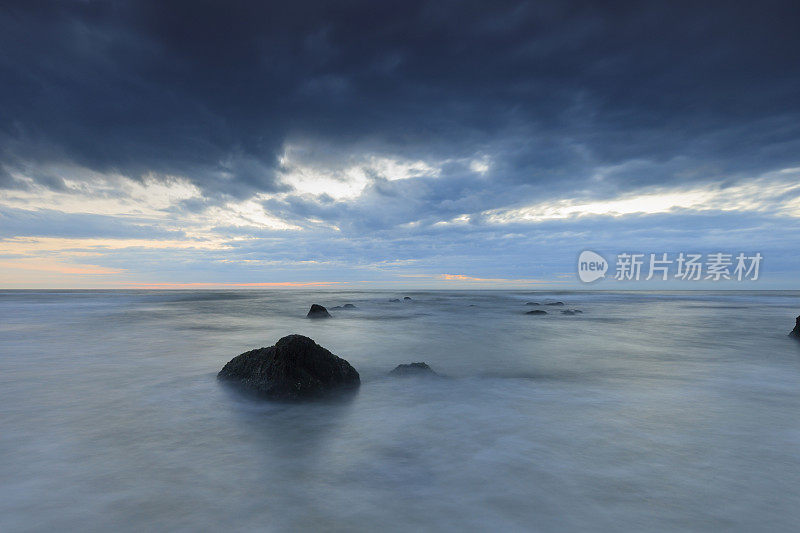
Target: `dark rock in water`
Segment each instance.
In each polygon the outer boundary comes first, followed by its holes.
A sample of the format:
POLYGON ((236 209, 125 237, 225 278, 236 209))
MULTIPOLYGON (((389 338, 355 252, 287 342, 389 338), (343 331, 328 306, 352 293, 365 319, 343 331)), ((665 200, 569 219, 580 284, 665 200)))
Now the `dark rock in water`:
POLYGON ((531 306, 536 306, 541 305, 537 302, 526 302, 525 306, 526 305, 531 306))
POLYGON ((545 305, 552 306, 563 306, 565 305, 564 302, 558 301, 560 302, 550 302, 545 304, 545 305))
POLYGON ((407 301, 409 300, 413 300, 411 299, 413 298, 406 296, 402 299, 407 301))
POLYGON ((336 306, 331 309, 345 310, 349 310, 356 309, 358 308, 353 304, 348 303, 341 306, 336 306))
POLYGON ((799 315, 796 319, 796 324, 793 330, 790 332, 789 336, 793 337, 797 339, 800 339, 800 317, 799 315))
POLYGON ((318 398, 337 391, 355 390, 360 384, 359 373, 345 360, 336 356, 307 337, 295 334, 284 337, 273 346, 245 352, 229 361, 218 374, 218 379, 235 383, 250 391, 257 393, 274 400, 298 400, 318 398))
POLYGON ((330 318, 331 316, 325 307, 317 304, 312 304, 312 305, 307 315, 307 318, 330 318))
POLYGON ((565 315, 576 315, 579 311, 572 310, 566 309, 567 310, 562 310, 561 313, 565 315))
POLYGON ((548 314, 546 311, 542 310, 534 310, 524 313, 527 315, 544 315, 548 314))
POLYGON ((392 299, 389 301, 393 303, 400 302, 402 301, 399 299, 392 299))
POLYGON ((426 376, 439 377, 439 374, 434 371, 424 362, 415 362, 417 363, 403 364, 399 365, 388 374, 394 376, 406 377, 409 376, 426 376))

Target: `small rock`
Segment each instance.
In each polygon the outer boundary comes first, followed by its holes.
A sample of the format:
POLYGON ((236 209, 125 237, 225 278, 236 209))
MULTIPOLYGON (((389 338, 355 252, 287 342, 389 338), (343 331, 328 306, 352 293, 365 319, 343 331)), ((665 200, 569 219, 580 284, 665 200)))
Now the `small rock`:
POLYGON ((307 318, 330 318, 331 316, 328 311, 325 307, 317 304, 312 304, 311 308, 307 314, 307 318))
POLYGON ((557 302, 550 302, 545 304, 545 305, 552 306, 563 306, 565 305, 564 302, 559 301, 557 302))
POLYGON ((565 309, 567 310, 562 310, 561 313, 565 315, 574 315, 577 313, 573 310, 565 309))
POLYGON ((526 305, 531 306, 536 306, 541 305, 537 302, 526 302, 525 306, 526 305))
POLYGON ((542 310, 534 310, 524 313, 527 315, 544 315, 548 314, 546 311, 542 310))
POLYGON ((331 309, 342 310, 348 310, 357 309, 357 307, 353 304, 348 303, 341 306, 336 306, 331 309))
POLYGON ((407 296, 406 296, 402 299, 408 301, 412 300, 412 298, 407 296))
POLYGON ((799 315, 796 319, 796 324, 794 328, 788 335, 797 339, 800 339, 800 317, 799 315))
POLYGON ((357 371, 345 360, 336 356, 307 337, 295 334, 281 338, 275 345, 246 352, 234 358, 226 364, 218 374, 218 379, 235 383, 247 390, 263 395, 269 399, 292 401, 322 397, 335 391, 354 390, 360 385, 360 377, 357 371))
POLYGON ((417 363, 403 364, 399 365, 388 374, 394 376, 406 377, 409 376, 426 376, 437 377, 440 375, 432 370, 429 365, 423 362, 415 362, 417 363))

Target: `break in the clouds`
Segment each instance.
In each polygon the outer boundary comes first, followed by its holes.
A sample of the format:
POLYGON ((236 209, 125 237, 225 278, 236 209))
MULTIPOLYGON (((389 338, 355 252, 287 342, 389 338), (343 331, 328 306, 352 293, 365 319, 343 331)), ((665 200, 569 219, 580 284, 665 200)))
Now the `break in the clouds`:
POLYGON ((790 286, 800 267, 793 256, 800 234, 800 12, 795 2, 729 3, 697 2, 177 2, 63 0, 4 2, 0 14, 0 265, 5 286, 134 286, 195 283, 346 283, 463 286, 517 284, 545 287, 574 281, 574 260, 583 248, 605 251, 763 251, 768 287, 790 286))

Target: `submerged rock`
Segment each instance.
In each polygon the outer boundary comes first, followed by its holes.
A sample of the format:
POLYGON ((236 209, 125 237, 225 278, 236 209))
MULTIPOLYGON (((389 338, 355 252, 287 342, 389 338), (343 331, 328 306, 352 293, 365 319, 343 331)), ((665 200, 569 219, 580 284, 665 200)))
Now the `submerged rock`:
POLYGON ((431 369, 430 366, 423 362, 415 362, 417 363, 403 364, 399 365, 389 373, 389 375, 402 377, 413 376, 423 376, 440 377, 440 375, 431 369))
POLYGON ((393 299, 389 300, 390 302, 395 303, 402 302, 400 301, 402 300, 394 298, 396 299, 393 299))
POLYGON ((796 319, 796 323, 794 329, 788 335, 797 339, 800 339, 800 317, 799 315, 796 319))
POLYGON ((525 306, 526 305, 531 306, 537 306, 541 304, 537 302, 526 302, 525 306))
POLYGON ((275 345, 246 352, 234 358, 226 364, 218 374, 218 379, 234 383, 273 400, 298 400, 318 398, 337 391, 355 390, 360 384, 360 375, 348 362, 315 343, 311 338, 295 334, 281 338, 275 345))
POLYGON ((566 309, 568 310, 563 310, 560 312, 564 315, 575 315, 576 313, 575 311, 566 309))
POLYGON ((330 318, 331 316, 328 311, 325 307, 317 304, 312 304, 311 308, 307 314, 307 318, 330 318))
POLYGON ((548 314, 546 311, 542 310, 534 310, 524 313, 527 315, 544 315, 548 314))
POLYGON ((354 304, 349 303, 342 305, 333 307, 332 309, 344 310, 348 310, 357 309, 357 308, 354 304))
POLYGON ((412 298, 407 296, 406 296, 402 299, 407 301, 412 300, 412 298))
POLYGON ((545 305, 552 306, 563 306, 565 305, 564 302, 559 301, 557 302, 550 302, 545 304, 545 305))

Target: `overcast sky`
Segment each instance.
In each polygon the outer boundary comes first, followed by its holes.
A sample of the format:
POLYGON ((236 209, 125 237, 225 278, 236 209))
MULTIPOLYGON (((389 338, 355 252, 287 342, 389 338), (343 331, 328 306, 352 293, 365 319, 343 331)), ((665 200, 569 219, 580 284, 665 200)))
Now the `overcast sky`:
MULTIPOLYGON (((796 2, 403 2, 3 1, 0 16, 0 287, 161 287, 250 286, 575 288, 577 254, 589 248, 612 261, 620 252, 763 254, 758 282, 655 284, 664 288, 800 288, 800 8, 796 2)), ((590 288, 628 288, 640 285, 604 279, 590 288)))

